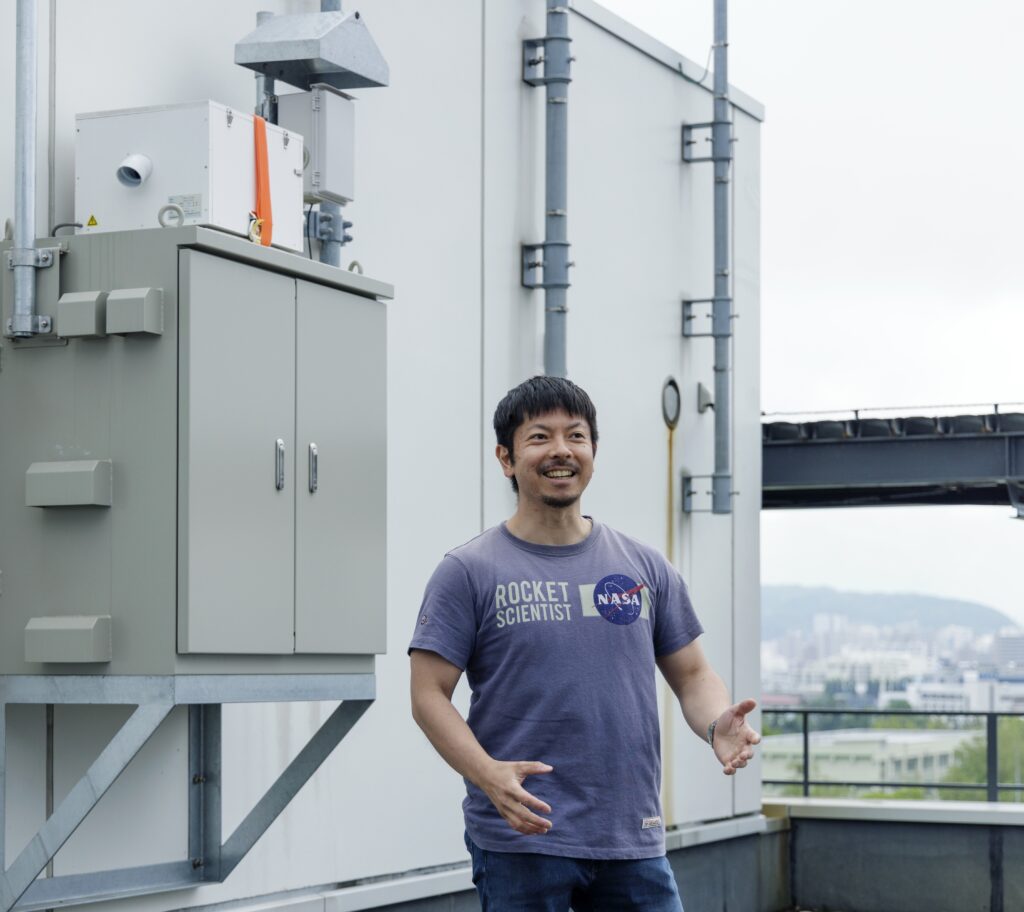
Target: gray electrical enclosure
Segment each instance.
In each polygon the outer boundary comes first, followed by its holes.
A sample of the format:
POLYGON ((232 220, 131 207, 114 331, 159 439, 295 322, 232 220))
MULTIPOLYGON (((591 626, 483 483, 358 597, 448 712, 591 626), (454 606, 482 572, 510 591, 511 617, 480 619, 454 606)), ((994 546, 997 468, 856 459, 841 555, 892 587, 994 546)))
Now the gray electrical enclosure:
POLYGON ((310 91, 280 95, 278 101, 278 124, 291 132, 300 134, 304 139, 308 160, 303 171, 303 192, 306 203, 326 200, 344 204, 354 199, 354 166, 355 152, 354 133, 355 105, 351 97, 325 84, 313 84, 310 91))
MULTIPOLYGON (((385 646, 386 584, 386 299, 391 286, 210 230, 190 227, 92 235, 37 242, 54 250, 54 265, 40 272, 38 312, 55 315, 55 332, 24 341, 3 338, 0 351, 0 675, 87 674, 120 675, 367 673, 385 646)), ((10 269, 3 269, 4 318, 11 310, 10 269)))

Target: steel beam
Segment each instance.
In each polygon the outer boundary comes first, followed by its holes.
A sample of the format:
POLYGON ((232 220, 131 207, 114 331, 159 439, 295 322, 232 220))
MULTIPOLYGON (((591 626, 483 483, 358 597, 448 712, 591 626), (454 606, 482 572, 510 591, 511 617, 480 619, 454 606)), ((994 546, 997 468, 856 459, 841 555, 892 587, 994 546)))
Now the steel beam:
POLYGON ((375 676, 371 674, 339 675, 56 676, 0 676, 0 912, 26 912, 175 890, 225 879, 340 742, 375 698, 375 676), (188 861, 35 880, 169 713, 177 705, 189 705, 188 861), (136 710, 9 869, 4 868, 6 706, 10 703, 43 704, 136 704, 136 710), (343 700, 223 845, 221 816, 222 763, 221 710, 222 702, 283 702, 289 701, 343 700))
POLYGON ((192 869, 198 872, 203 881, 222 881, 220 864, 221 854, 221 795, 222 771, 221 706, 217 705, 189 706, 189 854, 192 869))
POLYGON ((0 703, 45 704, 113 704, 168 703, 183 705, 259 702, 297 702, 359 699, 372 700, 375 696, 375 676, 371 674, 321 674, 317 675, 184 675, 180 676, 24 675, 0 676, 0 703))
POLYGON ((49 819, 43 825, 7 871, 0 876, 0 912, 9 912, 113 783, 173 709, 172 703, 139 705, 49 819))
POLYGON ((35 880, 14 907, 14 912, 38 912, 65 905, 104 901, 152 894, 198 886, 202 883, 200 871, 194 869, 190 861, 173 862, 84 874, 60 876, 35 880))
POLYGON ((1024 434, 987 433, 912 437, 860 438, 825 440, 766 440, 763 444, 763 505, 765 509, 794 507, 958 503, 1009 504, 1024 475, 1024 434))

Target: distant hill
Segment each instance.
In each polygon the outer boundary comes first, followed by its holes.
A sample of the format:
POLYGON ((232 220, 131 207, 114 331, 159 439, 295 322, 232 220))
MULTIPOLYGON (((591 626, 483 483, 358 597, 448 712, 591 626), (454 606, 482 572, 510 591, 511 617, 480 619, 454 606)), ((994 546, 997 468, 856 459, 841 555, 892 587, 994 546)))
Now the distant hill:
POLYGON ((977 634, 996 633, 1001 627, 1016 626, 1011 619, 999 611, 984 605, 971 602, 916 594, 892 593, 863 593, 839 591, 827 587, 762 586, 762 639, 778 638, 789 630, 813 631, 813 616, 818 613, 843 615, 855 623, 888 626, 916 623, 927 632, 949 625, 959 625, 973 629, 977 634))

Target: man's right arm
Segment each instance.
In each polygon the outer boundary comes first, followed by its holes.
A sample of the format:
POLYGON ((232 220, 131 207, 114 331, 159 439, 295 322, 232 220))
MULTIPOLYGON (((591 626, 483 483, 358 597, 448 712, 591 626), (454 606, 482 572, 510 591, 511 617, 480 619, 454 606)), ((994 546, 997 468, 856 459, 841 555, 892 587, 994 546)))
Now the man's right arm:
POLYGON ((542 835, 551 828, 551 822, 532 812, 551 813, 551 807, 528 792, 521 785, 527 776, 551 772, 552 766, 536 761, 498 761, 488 755, 450 700, 462 673, 460 669, 436 653, 415 647, 411 652, 411 697, 413 717, 437 751, 450 766, 484 792, 511 827, 524 835, 542 835))

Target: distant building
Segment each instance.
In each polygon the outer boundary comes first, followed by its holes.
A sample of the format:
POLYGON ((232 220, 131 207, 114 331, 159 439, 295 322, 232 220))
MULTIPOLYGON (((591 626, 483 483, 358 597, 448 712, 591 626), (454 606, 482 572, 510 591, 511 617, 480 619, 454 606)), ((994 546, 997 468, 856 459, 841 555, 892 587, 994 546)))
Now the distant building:
POLYGON ((1016 628, 1007 628, 999 632, 995 639, 993 647, 993 657, 1001 677, 1015 679, 1024 679, 1024 630, 1016 628))
MULTIPOLYGON (((810 780, 841 782, 864 782, 904 783, 941 781, 955 761, 956 750, 980 735, 978 731, 854 729, 811 733, 809 738, 810 756, 810 780)), ((802 734, 767 735, 762 741, 763 773, 765 780, 798 780, 802 779, 803 747, 802 734)))

